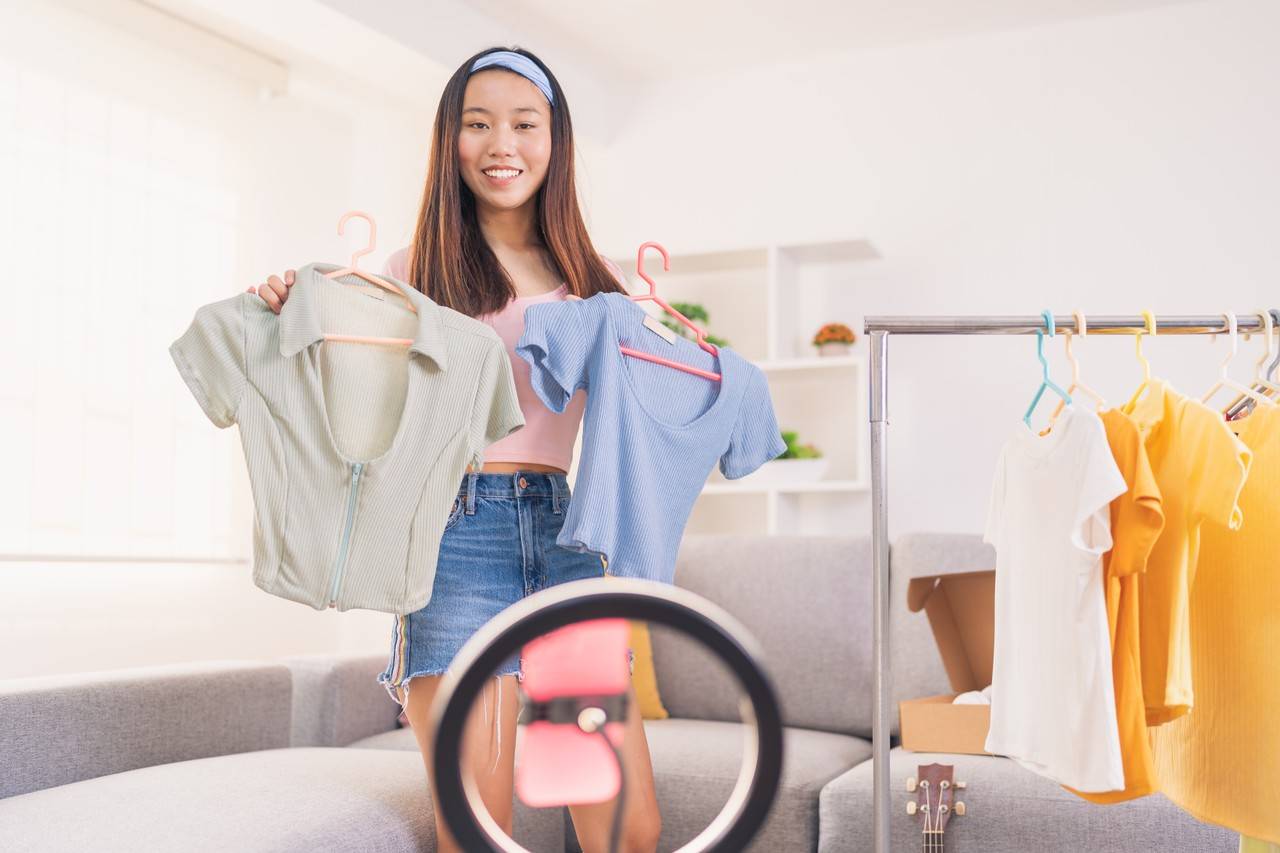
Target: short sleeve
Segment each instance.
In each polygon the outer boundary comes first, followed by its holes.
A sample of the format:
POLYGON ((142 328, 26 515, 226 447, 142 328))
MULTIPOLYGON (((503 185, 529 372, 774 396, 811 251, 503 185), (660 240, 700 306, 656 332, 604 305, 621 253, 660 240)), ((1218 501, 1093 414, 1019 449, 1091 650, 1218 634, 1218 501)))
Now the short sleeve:
POLYGON ((237 411, 247 383, 245 367, 244 320, 244 298, 257 298, 246 294, 240 295, 204 306, 198 309, 190 326, 168 349, 180 375, 208 418, 219 428, 226 428, 236 422, 237 411))
POLYGON ((470 442, 473 463, 478 468, 483 461, 483 452, 490 444, 509 435, 524 426, 525 421, 519 402, 509 358, 504 347, 496 341, 486 358, 480 373, 471 419, 470 442))
POLYGON ((1142 439, 1136 427, 1127 417, 1116 413, 1113 422, 1105 421, 1109 443, 1128 486, 1128 493, 1112 502, 1111 509, 1113 548, 1109 555, 1107 569, 1109 576, 1117 578, 1144 572, 1151 552, 1164 527, 1162 497, 1142 439))
POLYGON ((719 468, 727 479, 736 479, 746 476, 785 451, 786 445, 781 436, 764 375, 758 368, 748 365, 750 371, 737 419, 732 431, 729 445, 719 459, 719 468))
POLYGON ((1238 501, 1251 467, 1252 453, 1215 412, 1203 407, 1189 407, 1188 418, 1195 416, 1199 424, 1185 423, 1184 428, 1197 431, 1195 446, 1189 449, 1192 461, 1188 482, 1192 490, 1190 511, 1194 520, 1211 522, 1235 530, 1242 526, 1244 519, 1238 501))
POLYGON ((529 364, 531 386, 538 397, 552 412, 563 412, 576 390, 588 386, 588 358, 598 332, 598 323, 592 323, 593 303, 600 299, 600 295, 584 300, 569 300, 530 305, 524 313, 524 330, 515 348, 515 353, 529 364))
POLYGON ((1072 533, 1072 544, 1087 554, 1100 555, 1110 550, 1113 544, 1110 505, 1114 499, 1126 493, 1128 488, 1108 442, 1101 421, 1093 415, 1087 424, 1087 431, 1080 459, 1079 481, 1080 487, 1072 533))

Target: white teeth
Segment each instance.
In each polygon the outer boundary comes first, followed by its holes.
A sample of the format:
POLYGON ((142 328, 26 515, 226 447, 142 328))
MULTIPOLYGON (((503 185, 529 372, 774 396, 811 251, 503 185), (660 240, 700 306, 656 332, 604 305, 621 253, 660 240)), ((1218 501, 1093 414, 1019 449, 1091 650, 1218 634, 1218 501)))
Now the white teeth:
POLYGON ((484 174, 501 179, 514 177, 521 173, 517 170, 501 170, 488 170, 484 171, 484 174))

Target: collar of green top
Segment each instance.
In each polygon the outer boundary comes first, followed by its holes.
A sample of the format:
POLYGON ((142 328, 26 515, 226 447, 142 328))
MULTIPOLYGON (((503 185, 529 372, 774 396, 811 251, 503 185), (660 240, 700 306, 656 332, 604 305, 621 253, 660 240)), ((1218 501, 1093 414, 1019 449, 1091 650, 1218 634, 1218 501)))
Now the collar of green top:
MULTIPOLYGON (((313 289, 333 282, 324 275, 340 268, 336 264, 310 263, 297 270, 294 284, 280 313, 280 354, 285 357, 292 357, 302 350, 323 339, 324 333, 320 325, 313 289)), ((382 279, 395 286, 406 295, 417 311, 418 323, 414 338, 408 350, 427 356, 443 371, 447 368, 446 346, 440 307, 417 290, 390 276, 380 275, 382 279)))

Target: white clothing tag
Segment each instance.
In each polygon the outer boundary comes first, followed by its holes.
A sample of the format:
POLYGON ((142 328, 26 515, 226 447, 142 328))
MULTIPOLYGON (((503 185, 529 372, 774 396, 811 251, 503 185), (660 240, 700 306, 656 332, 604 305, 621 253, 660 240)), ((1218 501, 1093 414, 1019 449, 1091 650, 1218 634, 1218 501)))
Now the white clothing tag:
POLYGON ((385 301, 387 295, 385 291, 375 287, 360 290, 366 295, 379 301, 385 301))
POLYGON ((677 334, 660 322, 651 315, 644 318, 643 325, 663 338, 669 343, 673 343, 677 334))

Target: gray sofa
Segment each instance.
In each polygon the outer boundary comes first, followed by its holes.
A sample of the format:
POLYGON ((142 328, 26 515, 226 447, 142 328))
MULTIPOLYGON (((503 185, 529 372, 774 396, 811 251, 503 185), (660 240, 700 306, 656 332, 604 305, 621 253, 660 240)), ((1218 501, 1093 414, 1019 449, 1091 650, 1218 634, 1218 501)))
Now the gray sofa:
MULTIPOLYGON (((226 662, 11 681, 0 685, 0 851, 405 851, 434 849, 434 828, 426 775, 410 730, 396 728, 396 707, 374 680, 386 661, 381 655, 351 658, 299 658, 270 663, 226 662)), ((760 640, 783 704, 786 754, 778 797, 752 851, 862 851, 871 849, 870 559, 865 538, 690 537, 683 544, 675 582, 725 607, 760 640)), ((904 778, 934 760, 956 765, 970 813, 951 822, 946 841, 950 851, 1235 851, 1234 834, 1196 822, 1159 796, 1111 808, 1088 805, 1005 759, 977 756, 935 756, 893 751, 893 850, 918 848, 919 822, 905 814, 904 778)), ((659 628, 652 633, 659 690, 672 718, 645 722, 663 822, 660 850, 673 850, 700 832, 725 803, 738 773, 743 740, 735 687, 716 661, 686 639, 659 628)), ((972 536, 908 536, 896 543, 892 552, 894 695, 901 698, 948 691, 947 683, 926 620, 903 606, 907 579, 921 574, 989 567, 992 555, 972 536)), ((528 809, 516 801, 515 839, 532 851, 578 851, 566 809, 528 809)))

